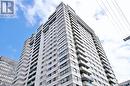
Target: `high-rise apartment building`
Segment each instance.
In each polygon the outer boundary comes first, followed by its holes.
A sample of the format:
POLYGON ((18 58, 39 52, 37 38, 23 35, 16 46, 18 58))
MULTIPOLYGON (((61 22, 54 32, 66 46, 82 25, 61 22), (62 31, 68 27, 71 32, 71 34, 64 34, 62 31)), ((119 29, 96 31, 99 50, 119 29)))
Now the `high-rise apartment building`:
POLYGON ((33 38, 32 49, 30 55, 30 61, 28 70, 26 86, 115 86, 117 85, 117 81, 114 74, 112 69, 98 38, 95 34, 93 30, 80 18, 70 6, 66 5, 62 2, 56 9, 54 13, 48 18, 47 22, 39 27, 37 32, 34 34, 33 38))
POLYGON ((12 86, 13 81, 15 73, 15 68, 17 64, 17 62, 13 60, 3 56, 0 56, 0 86, 12 86))
POLYGON ((13 82, 13 86, 26 86, 28 70, 29 70, 28 67, 29 69, 30 56, 33 42, 33 36, 29 38, 25 41, 23 50, 22 51, 20 59, 16 68, 16 74, 13 82))

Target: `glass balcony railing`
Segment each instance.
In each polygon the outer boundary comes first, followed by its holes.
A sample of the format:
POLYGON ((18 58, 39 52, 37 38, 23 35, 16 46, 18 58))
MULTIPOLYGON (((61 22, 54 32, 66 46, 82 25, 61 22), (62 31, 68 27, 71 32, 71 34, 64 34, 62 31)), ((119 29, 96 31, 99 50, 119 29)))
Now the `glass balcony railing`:
POLYGON ((111 85, 112 83, 116 84, 116 79, 111 79, 110 77, 109 82, 111 85))
POLYGON ((110 78, 114 79, 115 76, 113 75, 114 74, 106 73, 108 78, 110 78))
POLYGON ((85 81, 83 81, 83 86, 93 86, 91 82, 85 81))
POLYGON ((90 69, 88 69, 85 67, 81 66, 80 69, 81 73, 85 73, 91 75, 91 73, 90 69))
POLYGON ((92 82, 93 80, 91 76, 84 73, 82 74, 81 75, 83 81, 88 81, 92 82))
POLYGON ((88 68, 90 67, 90 64, 89 63, 82 60, 79 60, 79 66, 84 66, 88 68))

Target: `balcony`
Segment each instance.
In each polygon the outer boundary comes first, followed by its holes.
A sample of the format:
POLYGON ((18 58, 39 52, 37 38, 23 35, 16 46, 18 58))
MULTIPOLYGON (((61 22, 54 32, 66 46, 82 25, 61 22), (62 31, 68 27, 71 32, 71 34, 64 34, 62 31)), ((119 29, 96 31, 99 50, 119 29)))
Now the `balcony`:
POLYGON ((106 70, 107 67, 107 69, 111 69, 109 65, 103 64, 103 66, 106 70))
POLYGON ((77 51, 78 53, 83 54, 84 54, 84 51, 78 48, 77 51))
POLYGON ((105 64, 106 65, 110 65, 107 61, 101 60, 101 61, 103 65, 105 64))
POLYGON ((116 80, 115 79, 111 79, 110 77, 109 82, 111 84, 113 83, 116 84, 116 80))
POLYGON ((97 42, 94 43, 96 47, 99 51, 102 51, 102 49, 98 43, 97 42))
POLYGON ((35 72, 31 74, 30 74, 28 78, 29 79, 35 76, 36 74, 36 72, 35 72))
POLYGON ((88 81, 92 82, 93 80, 91 76, 84 73, 82 74, 81 75, 83 81, 88 81))
POLYGON ((17 69, 19 70, 19 69, 23 68, 27 68, 28 64, 24 63, 20 64, 22 65, 19 65, 17 69))
POLYGON ((108 62, 108 60, 104 57, 100 56, 101 61, 104 62, 108 62))
POLYGON ((105 72, 107 73, 111 73, 109 74, 113 73, 110 69, 105 68, 105 72))
POLYGON ((88 68, 90 67, 90 64, 89 63, 82 60, 79 60, 79 64, 80 66, 84 66, 88 68))
POLYGON ((29 74, 31 74, 31 73, 36 71, 37 69, 37 67, 36 67, 32 69, 31 68, 29 74))
POLYGON ((75 43, 76 44, 80 44, 81 46, 81 43, 83 47, 83 41, 81 40, 77 40, 76 38, 75 43))
POLYGON ((83 86, 93 86, 91 82, 85 81, 83 81, 83 86))
POLYGON ((33 78, 27 82, 27 86, 32 86, 33 83, 34 85, 35 78, 36 77, 33 78))
POLYGON ((85 73, 91 75, 91 73, 90 69, 88 69, 85 67, 81 66, 80 69, 81 73, 85 73))
POLYGON ((73 29, 73 34, 76 35, 81 36, 79 31, 74 28, 73 29))
POLYGON ((71 22, 72 27, 77 27, 77 24, 75 22, 74 23, 72 19, 71 22))
POLYGON ((83 51, 85 52, 85 50, 84 46, 80 43, 76 43, 76 48, 78 48, 83 51))
POLYGON ((78 54, 78 60, 88 61, 88 60, 84 54, 82 55, 83 54, 78 54))
POLYGON ((74 35, 75 41, 77 39, 78 40, 82 40, 82 38, 76 35, 74 35))
POLYGON ((104 53, 100 50, 96 51, 98 52, 98 54, 104 55, 104 53))
POLYGON ((27 68, 25 68, 21 67, 18 71, 19 72, 26 72, 27 68))
POLYGON ((24 82, 25 76, 18 76, 18 78, 23 80, 24 82))
POLYGON ((114 79, 115 76, 113 75, 114 74, 106 73, 108 78, 110 78, 114 79))

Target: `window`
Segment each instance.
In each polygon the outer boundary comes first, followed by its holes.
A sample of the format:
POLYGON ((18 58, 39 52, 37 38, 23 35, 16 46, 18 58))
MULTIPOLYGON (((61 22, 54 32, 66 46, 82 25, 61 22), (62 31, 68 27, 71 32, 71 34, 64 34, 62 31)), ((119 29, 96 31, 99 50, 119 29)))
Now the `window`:
POLYGON ((71 75, 70 75, 66 77, 61 80, 60 79, 61 84, 62 84, 70 80, 71 79, 71 75))
POLYGON ((56 84, 54 85, 52 86, 59 86, 56 84))
POLYGON ((59 45, 64 44, 62 43, 68 40, 66 39, 62 39, 60 43, 57 44, 59 45))
POLYGON ((53 57, 49 57, 48 60, 49 60, 53 57))
POLYGON ((61 76, 69 72, 70 70, 70 68, 66 68, 66 69, 60 72, 60 76, 61 76))
POLYGON ((53 74, 56 74, 57 72, 57 70, 53 71, 53 74))
POLYGON ((73 68, 73 71, 76 73, 79 71, 75 68, 73 68))
POLYGON ((63 50, 63 51, 59 53, 59 57, 66 53, 68 49, 67 49, 63 50))
POLYGON ((47 69, 49 70, 48 71, 52 69, 51 67, 47 69))
POLYGON ((49 27, 48 24, 46 28, 44 28, 43 32, 46 33, 49 29, 49 27))
POLYGON ((51 74, 52 73, 48 74, 48 77, 52 76, 51 75, 51 74))
POLYGON ((75 56, 71 54, 70 57, 74 59, 76 59, 76 57, 75 56))
POLYGON ((44 77, 42 76, 39 78, 42 79, 44 77))
POLYGON ((71 44, 70 43, 71 48, 73 48, 75 47, 71 44))
POLYGON ((66 38, 66 34, 64 35, 58 39, 58 41, 62 41, 61 40, 66 38))
POLYGON ((53 54, 53 56, 56 56, 56 54, 53 54))
POLYGON ((56 17, 51 21, 50 20, 49 25, 53 23, 56 19, 56 17))
POLYGON ((57 60, 55 59, 52 61, 55 62, 57 60))
POLYGON ((70 48, 71 53, 73 53, 75 52, 71 49, 70 48))
POLYGON ((57 32, 59 33, 58 37, 60 37, 66 34, 66 33, 65 29, 61 29, 61 30, 57 32))
POLYGON ((64 55, 66 56, 61 57, 59 61, 61 62, 69 57, 67 56, 69 55, 64 55))
POLYGON ((79 81, 79 78, 78 77, 74 75, 74 80, 79 81))
POLYGON ((72 83, 68 85, 66 86, 74 86, 74 84, 72 83))
POLYGON ((69 39, 70 43, 73 43, 71 39, 69 39))
POLYGON ((43 60, 45 57, 42 58, 42 59, 43 60))
POLYGON ((46 83, 49 84, 51 83, 51 80, 50 80, 46 83))
POLYGON ((72 63, 75 67, 77 65, 76 62, 72 61, 72 63))
POLYGON ((56 64, 52 66, 53 68, 57 66, 57 64, 56 64))
POLYGON ((65 48, 67 47, 67 43, 63 45, 58 49, 60 51, 65 48))
POLYGON ((76 84, 76 86, 81 86, 77 84, 76 84))
POLYGON ((44 62, 45 61, 42 61, 42 65, 44 62))
POLYGON ((66 66, 68 65, 69 61, 70 60, 67 61, 60 65, 60 69, 61 69, 66 66))
POLYGON ((42 82, 40 82, 40 85, 42 85, 42 82))
POLYGON ((51 65, 52 63, 53 62, 49 62, 48 65, 51 65))
POLYGON ((41 71, 41 75, 43 72, 44 71, 41 71))
POLYGON ((48 53, 51 54, 52 54, 52 52, 48 53))
POLYGON ((45 66, 40 67, 43 68, 45 66))
POLYGON ((57 79, 57 77, 55 77, 54 76, 53 81, 56 81, 57 79))

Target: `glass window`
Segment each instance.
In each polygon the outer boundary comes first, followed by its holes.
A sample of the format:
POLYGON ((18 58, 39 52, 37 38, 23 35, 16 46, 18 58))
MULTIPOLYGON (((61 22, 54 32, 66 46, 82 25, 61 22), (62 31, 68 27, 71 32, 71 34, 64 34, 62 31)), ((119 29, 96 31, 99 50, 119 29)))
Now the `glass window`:
POLYGON ((76 74, 78 70, 75 68, 73 68, 73 70, 76 74))
POLYGON ((67 43, 63 45, 58 49, 60 51, 65 48, 67 47, 67 43))
POLYGON ((74 75, 74 80, 79 81, 79 78, 78 77, 74 75))
POLYGON ((60 76, 61 76, 69 72, 70 70, 70 68, 66 68, 66 69, 60 72, 60 76))
POLYGON ((63 50, 63 51, 59 53, 59 57, 66 53, 67 53, 68 49, 67 49, 63 50))
POLYGON ((60 79, 61 84, 62 84, 70 80, 71 79, 71 75, 70 75, 66 77, 61 80, 60 79))
POLYGON ((61 62, 69 57, 67 56, 69 55, 64 55, 66 56, 61 57, 59 61, 61 62))
POLYGON ((70 60, 67 61, 60 65, 60 69, 61 69, 66 66, 68 65, 69 61, 70 60))

